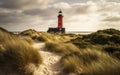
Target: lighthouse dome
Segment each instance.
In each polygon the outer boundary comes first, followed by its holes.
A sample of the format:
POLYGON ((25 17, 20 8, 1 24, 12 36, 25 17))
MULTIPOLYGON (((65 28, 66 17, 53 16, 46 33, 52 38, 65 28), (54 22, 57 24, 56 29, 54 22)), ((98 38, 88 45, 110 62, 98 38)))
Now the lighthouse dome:
POLYGON ((58 17, 61 16, 63 17, 62 12, 60 9, 58 17))
POLYGON ((61 9, 59 12, 60 13, 62 13, 61 9))

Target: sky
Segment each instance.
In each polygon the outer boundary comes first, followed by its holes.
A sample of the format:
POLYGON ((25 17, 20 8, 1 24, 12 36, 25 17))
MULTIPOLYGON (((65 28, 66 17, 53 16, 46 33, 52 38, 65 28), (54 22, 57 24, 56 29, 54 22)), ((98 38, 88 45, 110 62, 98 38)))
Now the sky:
POLYGON ((120 0, 0 0, 0 27, 2 27, 10 31, 21 31, 29 29, 34 29, 38 31, 47 31, 49 27, 57 27, 57 18, 59 10, 61 9, 63 13, 64 19, 63 17, 64 26, 66 29, 66 31, 95 31, 104 29, 113 28, 120 30, 120 0))

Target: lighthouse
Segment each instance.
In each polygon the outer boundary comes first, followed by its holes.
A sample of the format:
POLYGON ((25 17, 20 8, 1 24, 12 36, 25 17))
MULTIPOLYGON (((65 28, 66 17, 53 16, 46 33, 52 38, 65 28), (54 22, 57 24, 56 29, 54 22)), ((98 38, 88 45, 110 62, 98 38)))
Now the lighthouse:
POLYGON ((58 17, 57 15, 58 19, 58 26, 55 28, 49 28, 47 32, 52 33, 65 33, 65 28, 63 26, 63 17, 61 9, 58 13, 58 17))
POLYGON ((63 17, 61 9, 59 12, 58 19, 58 27, 59 29, 63 28, 63 17))

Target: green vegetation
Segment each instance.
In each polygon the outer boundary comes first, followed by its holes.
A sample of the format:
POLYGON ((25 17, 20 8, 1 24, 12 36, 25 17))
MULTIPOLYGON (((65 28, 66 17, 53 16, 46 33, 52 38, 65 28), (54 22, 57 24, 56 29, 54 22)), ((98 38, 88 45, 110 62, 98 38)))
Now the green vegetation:
POLYGON ((107 52, 108 53, 112 56, 117 58, 120 59, 120 46, 118 45, 107 45, 103 47, 103 51, 107 52))
POLYGON ((14 72, 19 73, 16 75, 31 75, 33 72, 33 70, 29 68, 31 66, 39 67, 37 66, 42 63, 42 59, 39 53, 36 49, 33 48, 31 44, 33 43, 31 39, 26 38, 18 36, 11 34, 7 31, 5 31, 1 29, 0 30, 0 73, 2 70, 2 72, 7 74, 8 72, 8 74, 14 72))
POLYGON ((113 29, 108 29, 106 30, 101 30, 91 34, 85 36, 84 35, 82 39, 83 39, 92 43, 93 44, 98 44, 102 45, 114 43, 120 44, 120 32, 119 34, 120 31, 113 29))
POLYGON ((120 35, 120 31, 115 29, 111 29, 113 28, 110 29, 100 30, 97 32, 103 32, 104 33, 113 35, 114 34, 120 35))
POLYGON ((79 37, 76 38, 69 41, 70 42, 80 48, 85 48, 93 46, 91 44, 91 43, 88 42, 79 37))
POLYGON ((120 44, 120 35, 115 34, 113 35, 112 35, 110 39, 112 43, 113 42, 117 44, 120 44))
POLYGON ((109 40, 110 36, 106 34, 102 33, 94 33, 90 35, 88 35, 88 37, 91 42, 91 43, 96 44, 102 44, 102 45, 110 43, 109 42, 109 40))

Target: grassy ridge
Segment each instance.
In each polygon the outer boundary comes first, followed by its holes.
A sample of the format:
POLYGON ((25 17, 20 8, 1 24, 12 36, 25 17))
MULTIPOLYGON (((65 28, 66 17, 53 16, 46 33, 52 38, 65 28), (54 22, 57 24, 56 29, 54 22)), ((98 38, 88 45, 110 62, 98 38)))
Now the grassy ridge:
POLYGON ((35 30, 31 29, 24 31, 20 33, 20 35, 25 36, 27 36, 33 39, 34 40, 41 42, 55 42, 53 41, 60 42, 65 42, 76 37, 73 33, 73 36, 72 34, 70 35, 64 34, 66 35, 62 34, 52 34, 44 32, 39 32, 35 30))
POLYGON ((0 64, 1 68, 0 66, 0 72, 2 69, 2 72, 7 73, 7 72, 10 73, 14 72, 14 71, 18 73, 18 74, 27 75, 34 73, 32 72, 34 71, 30 70, 29 66, 33 65, 37 67, 38 65, 42 63, 42 59, 39 53, 36 49, 33 48, 31 44, 33 43, 31 39, 24 38, 8 33, 10 32, 3 31, 1 28, 0 30, 0 64))
POLYGON ((72 43, 80 48, 89 48, 96 47, 97 50, 100 45, 101 50, 110 54, 111 55, 116 57, 116 55, 118 59, 120 56, 120 36, 119 32, 120 32, 119 30, 111 29, 107 29, 105 30, 100 30, 94 33, 87 35, 85 35, 81 38, 78 37, 78 38, 70 40, 69 42, 72 43))

